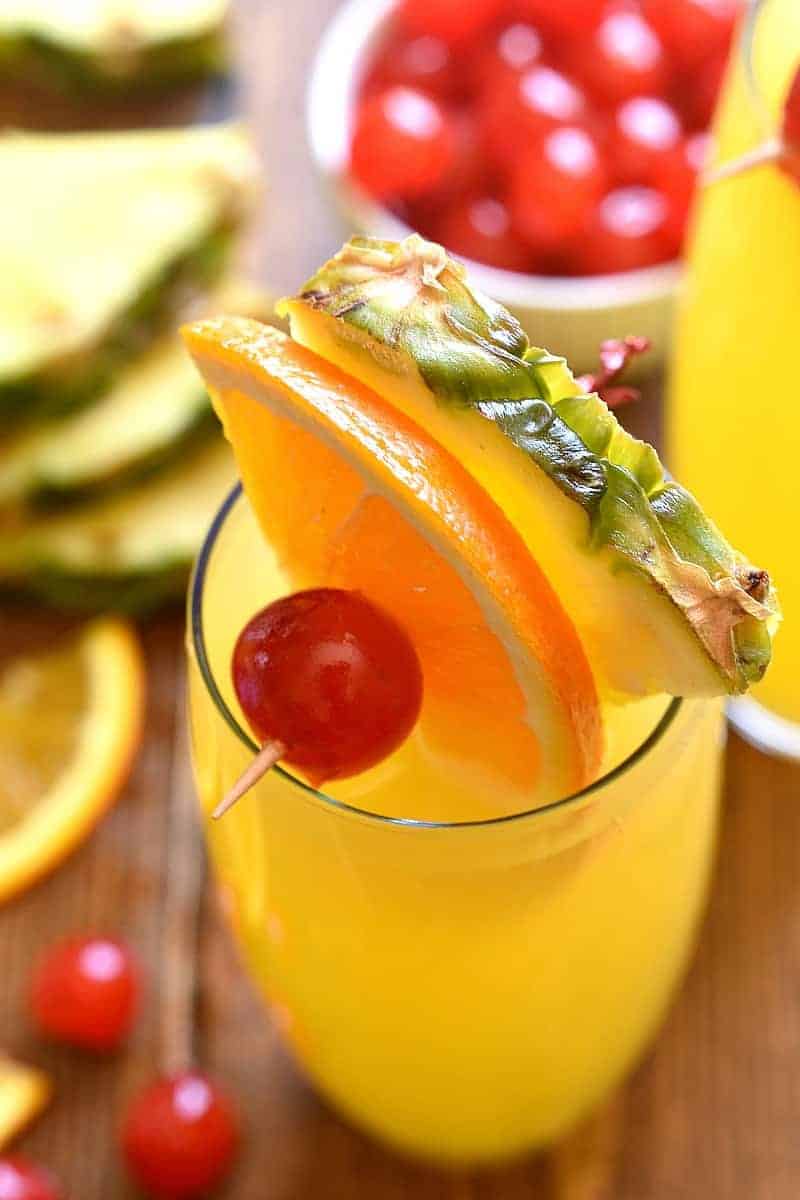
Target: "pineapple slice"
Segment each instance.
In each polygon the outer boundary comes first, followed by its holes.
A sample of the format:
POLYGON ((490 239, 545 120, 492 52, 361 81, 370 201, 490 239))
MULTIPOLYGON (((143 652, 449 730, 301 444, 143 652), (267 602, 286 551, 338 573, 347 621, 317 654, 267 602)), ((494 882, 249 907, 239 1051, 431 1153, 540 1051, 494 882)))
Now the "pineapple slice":
POLYGON ((472 288, 462 267, 448 258, 443 248, 414 235, 399 243, 356 237, 306 284, 299 296, 281 302, 278 312, 289 317, 293 337, 383 395, 447 446, 489 492, 522 534, 558 593, 601 680, 610 692, 625 695, 664 693, 688 696, 741 692, 764 676, 780 611, 770 577, 734 551, 688 492, 668 479, 654 449, 626 433, 597 394, 582 395, 565 361, 530 345, 518 322, 503 308, 472 288))

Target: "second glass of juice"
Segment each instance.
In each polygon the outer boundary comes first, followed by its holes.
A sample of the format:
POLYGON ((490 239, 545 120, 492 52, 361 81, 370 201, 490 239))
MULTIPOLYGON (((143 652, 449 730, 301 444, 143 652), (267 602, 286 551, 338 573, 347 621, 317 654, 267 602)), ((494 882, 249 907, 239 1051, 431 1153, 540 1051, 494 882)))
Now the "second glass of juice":
MULTIPOLYGON (((800 325, 800 178, 772 161, 710 181, 702 190, 696 214, 677 341, 669 418, 669 460, 678 476, 752 561, 768 561, 774 571, 786 620, 766 679, 754 690, 755 700, 737 700, 732 707, 734 723, 746 736, 767 749, 800 758, 800 563, 794 533, 800 523, 800 494, 796 465, 800 458, 800 410, 797 403, 794 358, 800 325)), ((790 87, 800 65, 800 4, 795 0, 765 0, 751 6, 729 74, 716 127, 716 164, 730 164, 776 135, 790 87)))
MULTIPOLYGON (((652 699, 605 711, 610 755, 602 778, 582 793, 536 811, 518 813, 499 795, 493 798, 493 817, 482 816, 479 790, 465 773, 441 778, 434 793, 416 772, 414 739, 363 787, 356 779, 326 796, 276 768, 222 822, 208 822, 208 838, 225 903, 249 966, 299 1062, 322 1093, 347 1117, 403 1151, 450 1163, 490 1162, 550 1143, 599 1102, 637 1058, 657 1027, 686 963, 705 896, 714 840, 721 745, 721 702, 652 699)), ((243 727, 230 680, 230 658, 238 631, 262 605, 291 590, 262 537, 246 499, 237 491, 221 511, 198 564, 190 600, 190 685, 194 767, 206 817, 249 762, 256 747, 243 727)))

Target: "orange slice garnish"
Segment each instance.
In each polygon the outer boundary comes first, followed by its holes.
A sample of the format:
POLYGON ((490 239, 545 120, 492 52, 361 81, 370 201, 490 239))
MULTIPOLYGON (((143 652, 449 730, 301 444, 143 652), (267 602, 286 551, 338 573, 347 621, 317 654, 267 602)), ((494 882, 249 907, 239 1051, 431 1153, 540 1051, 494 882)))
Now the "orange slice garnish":
POLYGON ((125 783, 141 733, 144 702, 144 670, 135 629, 121 620, 101 619, 91 622, 61 647, 13 659, 0 670, 0 902, 27 887, 48 871, 87 837, 125 783))
POLYGON ((187 326, 184 335, 234 447, 245 489, 266 537, 295 587, 330 585, 359 589, 398 619, 413 639, 423 665, 425 691, 419 731, 428 751, 480 770, 519 795, 520 805, 546 803, 585 785, 597 772, 602 754, 602 729, 595 681, 574 628, 525 543, 492 499, 443 446, 374 392, 275 330, 248 319, 222 318, 187 326))

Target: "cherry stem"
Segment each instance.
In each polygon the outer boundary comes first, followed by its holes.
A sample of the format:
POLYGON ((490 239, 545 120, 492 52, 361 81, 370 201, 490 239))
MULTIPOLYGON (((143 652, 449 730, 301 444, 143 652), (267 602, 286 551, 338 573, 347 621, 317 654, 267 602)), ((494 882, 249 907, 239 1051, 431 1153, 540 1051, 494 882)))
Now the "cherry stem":
POLYGON ((199 840, 199 830, 195 820, 196 794, 190 768, 188 728, 183 720, 174 754, 169 789, 171 799, 168 811, 167 843, 169 848, 169 870, 165 872, 161 912, 159 1009, 160 1041, 159 1066, 164 1073, 169 1074, 189 1069, 194 1059, 201 912, 205 881, 204 857, 199 840))
POLYGON ((287 747, 279 741, 267 741, 253 760, 215 808, 212 813, 212 820, 218 820, 262 778, 287 752, 287 747))
POLYGON ((784 157, 786 150, 783 142, 778 139, 771 139, 736 158, 714 168, 704 176, 704 187, 731 178, 760 166, 780 161, 784 157))

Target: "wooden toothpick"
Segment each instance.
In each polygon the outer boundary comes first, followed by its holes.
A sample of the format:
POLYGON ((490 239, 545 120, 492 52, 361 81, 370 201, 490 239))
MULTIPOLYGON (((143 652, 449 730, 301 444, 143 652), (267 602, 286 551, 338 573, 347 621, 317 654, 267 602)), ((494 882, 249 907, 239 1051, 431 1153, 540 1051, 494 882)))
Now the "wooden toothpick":
POLYGON ((212 819, 218 820, 240 799, 286 754, 287 748, 283 743, 276 741, 267 741, 257 755, 215 808, 212 813, 212 819))

